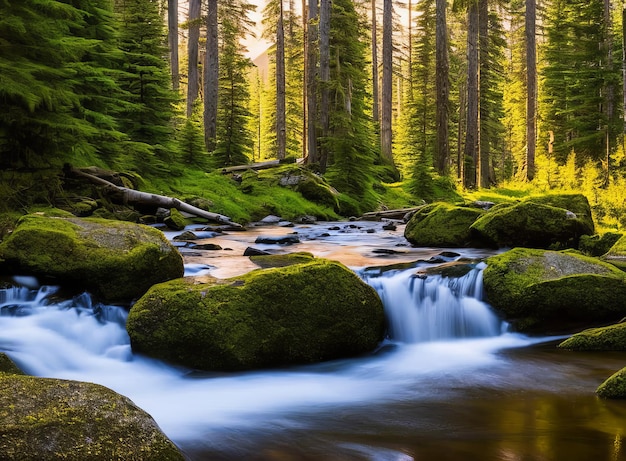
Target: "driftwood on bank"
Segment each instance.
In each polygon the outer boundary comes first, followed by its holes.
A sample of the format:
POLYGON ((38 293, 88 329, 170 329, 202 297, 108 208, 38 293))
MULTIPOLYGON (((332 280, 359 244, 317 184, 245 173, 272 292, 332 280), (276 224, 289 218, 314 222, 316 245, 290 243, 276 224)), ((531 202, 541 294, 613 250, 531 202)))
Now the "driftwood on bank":
POLYGON ((227 167, 221 169, 222 174, 227 174, 233 172, 244 171, 249 170, 257 170, 274 168, 280 166, 292 163, 300 164, 304 163, 304 159, 298 159, 294 161, 292 157, 287 159, 279 159, 253 163, 248 164, 238 165, 227 167))
POLYGON ((242 227, 240 224, 232 222, 230 218, 217 213, 213 213, 193 206, 175 198, 139 191, 116 185, 107 180, 76 168, 72 168, 68 171, 73 175, 84 178, 95 184, 102 186, 103 190, 110 195, 114 195, 117 200, 125 204, 134 205, 144 205, 166 208, 172 208, 215 222, 238 228, 242 227))

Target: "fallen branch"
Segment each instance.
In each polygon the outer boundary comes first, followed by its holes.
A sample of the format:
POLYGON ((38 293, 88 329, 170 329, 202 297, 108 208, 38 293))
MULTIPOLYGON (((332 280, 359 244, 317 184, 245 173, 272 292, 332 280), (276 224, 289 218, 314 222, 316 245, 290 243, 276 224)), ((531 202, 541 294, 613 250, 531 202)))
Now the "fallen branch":
POLYGON ((404 220, 404 219, 408 213, 412 213, 422 208, 424 205, 415 207, 400 209, 387 210, 383 210, 372 212, 364 213, 360 219, 367 220, 378 220, 382 218, 391 219, 404 220))
POLYGON ((176 198, 165 196, 139 191, 116 185, 104 179, 76 168, 72 168, 68 171, 74 175, 84 178, 95 184, 102 186, 105 191, 110 194, 115 195, 118 200, 125 204, 134 205, 146 205, 167 208, 173 208, 212 221, 231 226, 235 228, 243 228, 240 224, 232 222, 229 217, 216 213, 209 212, 186 203, 176 198))

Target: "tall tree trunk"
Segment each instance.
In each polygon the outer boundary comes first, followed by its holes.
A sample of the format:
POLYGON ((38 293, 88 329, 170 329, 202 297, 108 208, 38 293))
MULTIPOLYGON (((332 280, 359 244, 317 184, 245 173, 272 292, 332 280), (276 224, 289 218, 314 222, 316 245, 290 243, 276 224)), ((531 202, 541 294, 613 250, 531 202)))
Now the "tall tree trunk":
POLYGON ((622 85, 623 97, 622 106, 623 120, 622 133, 626 133, 626 3, 622 10, 622 74, 623 80, 622 85))
POLYGON ((479 97, 478 90, 478 67, 479 55, 478 51, 479 19, 478 0, 470 0, 468 12, 467 52, 468 56, 467 93, 467 123, 464 154, 464 185, 468 188, 475 188, 477 184, 476 175, 478 155, 479 119, 479 114, 478 101, 479 97))
MULTIPOLYGON (((605 90, 605 100, 607 127, 606 125, 605 156, 606 167, 604 183, 604 187, 608 187, 610 179, 610 159, 611 147, 610 143, 613 136, 613 123, 615 100, 615 89, 612 82, 607 82, 605 90)), ((613 65, 612 12, 611 0, 604 0, 604 27, 606 54, 606 67, 608 72, 611 72, 613 65)))
POLYGON ((383 38, 382 53, 383 67, 382 90, 381 119, 381 154, 384 160, 393 164, 392 143, 392 96, 393 88, 392 75, 393 55, 392 32, 392 12, 393 14, 392 0, 384 0, 383 5, 383 38))
POLYGON ((219 77, 219 68, 218 27, 218 5, 217 0, 208 0, 207 21, 206 58, 204 69, 204 113, 205 143, 208 151, 211 152, 215 149, 217 126, 218 93, 219 77))
POLYGON ((276 46, 276 123, 277 149, 277 159, 284 159, 286 155, 286 104, 285 59, 285 45, 284 22, 283 0, 279 0, 280 8, 277 27, 276 46))
POLYGON ((447 174, 450 154, 449 149, 449 142, 448 138, 449 134, 448 108, 449 100, 449 69, 448 46, 447 21, 446 16, 447 4, 447 0, 436 0, 436 112, 436 163, 439 174, 443 175, 447 174))
POLYGON ((308 137, 307 141, 308 147, 308 162, 314 164, 319 162, 319 153, 317 147, 317 126, 318 116, 317 93, 317 77, 318 71, 316 45, 318 38, 318 7, 317 0, 309 0, 308 16, 307 51, 307 111, 308 115, 307 126, 308 137))
POLYGON ((372 81, 373 103, 372 114, 376 129, 379 130, 379 110, 379 79, 378 62, 377 39, 377 9, 376 0, 371 0, 372 16, 371 32, 372 50, 372 81))
POLYGON ((412 40, 413 34, 413 5, 412 0, 408 0, 407 8, 408 12, 408 40, 407 63, 408 68, 407 77, 409 85, 409 100, 412 101, 413 99, 413 80, 412 75, 413 61, 413 44, 412 40))
POLYGON ((172 86, 174 90, 179 90, 179 65, 178 42, 178 0, 168 0, 168 40, 170 55, 170 61, 172 80, 172 86))
POLYGON ((187 99, 186 113, 189 118, 192 113, 194 104, 198 96, 199 90, 199 78, 198 65, 200 26, 199 22, 201 11, 201 0, 189 0, 189 9, 188 18, 189 26, 188 49, 188 76, 187 99))
POLYGON ((302 156, 305 160, 307 157, 307 149, 308 145, 307 128, 308 112, 307 103, 308 69, 307 65, 308 53, 308 27, 307 0, 302 0, 302 15, 303 37, 303 53, 304 57, 303 62, 302 101, 302 109, 303 113, 302 122, 302 156))
MULTIPOLYGON (((330 73, 330 27, 331 5, 331 0, 321 0, 320 5, 319 34, 320 64, 321 100, 320 115, 320 120, 323 138, 327 138, 329 134, 329 95, 330 73)), ((328 161, 328 148, 324 143, 320 148, 320 157, 319 159, 321 172, 325 172, 328 161)))
POLYGON ((537 97, 537 68, 536 45, 536 0, 526 0, 525 5, 526 9, 525 22, 526 52, 527 91, 526 106, 526 177, 528 181, 533 181, 535 173, 535 161, 537 129, 536 119, 537 97))
POLYGON ((487 86, 489 83, 488 71, 489 73, 489 39, 488 35, 489 15, 488 0, 478 0, 479 18, 479 126, 479 181, 480 187, 487 188, 490 184, 490 140, 488 126, 488 122, 490 115, 488 112, 488 105, 485 99, 487 96, 487 86))

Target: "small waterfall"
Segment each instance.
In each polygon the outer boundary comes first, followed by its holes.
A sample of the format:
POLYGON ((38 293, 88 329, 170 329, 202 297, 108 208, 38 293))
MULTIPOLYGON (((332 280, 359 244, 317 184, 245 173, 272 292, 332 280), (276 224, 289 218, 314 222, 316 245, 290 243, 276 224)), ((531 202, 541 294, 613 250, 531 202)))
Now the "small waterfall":
POLYGON ((415 268, 401 271, 388 271, 375 276, 361 274, 367 282, 377 290, 383 302, 388 321, 390 339, 405 343, 413 343, 462 338, 498 336, 502 333, 504 325, 487 304, 482 301, 482 273, 486 265, 481 263, 459 278, 445 277, 440 275, 416 276, 415 268))

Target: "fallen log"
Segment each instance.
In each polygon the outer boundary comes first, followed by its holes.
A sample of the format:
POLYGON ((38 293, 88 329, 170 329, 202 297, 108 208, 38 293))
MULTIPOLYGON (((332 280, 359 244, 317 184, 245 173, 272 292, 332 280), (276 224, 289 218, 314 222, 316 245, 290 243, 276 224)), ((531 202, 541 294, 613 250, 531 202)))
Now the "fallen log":
POLYGON ((399 209, 387 210, 381 210, 372 212, 364 213, 361 218, 363 220, 379 220, 384 218, 389 219, 404 220, 406 215, 409 213, 413 213, 421 208, 425 205, 415 207, 399 209))
POLYGON ((303 159, 299 159, 295 160, 293 158, 279 159, 253 163, 248 164, 238 165, 227 167, 221 169, 222 174, 227 174, 232 172, 252 170, 256 170, 267 169, 276 167, 292 163, 296 163, 300 164, 303 163, 303 159))
POLYGON ((115 196, 117 200, 124 204, 135 205, 145 205, 166 208, 174 208, 182 212, 186 212, 199 217, 235 228, 243 228, 240 224, 234 222, 228 217, 220 214, 207 211, 193 206, 175 198, 166 196, 139 191, 116 185, 109 181, 76 168, 71 168, 67 171, 73 175, 84 178, 95 184, 102 186, 103 190, 107 193, 115 196))

